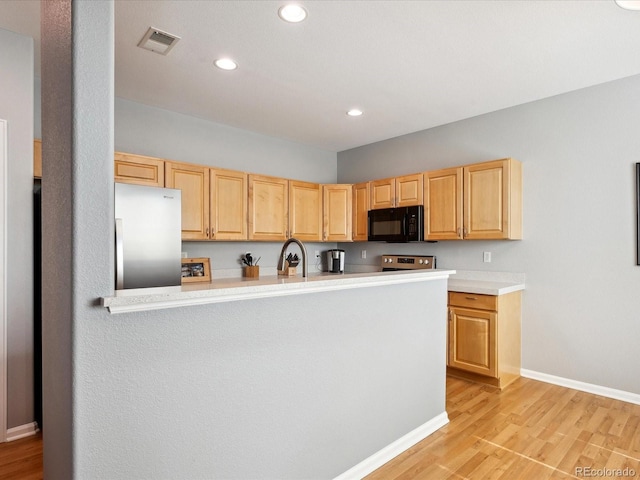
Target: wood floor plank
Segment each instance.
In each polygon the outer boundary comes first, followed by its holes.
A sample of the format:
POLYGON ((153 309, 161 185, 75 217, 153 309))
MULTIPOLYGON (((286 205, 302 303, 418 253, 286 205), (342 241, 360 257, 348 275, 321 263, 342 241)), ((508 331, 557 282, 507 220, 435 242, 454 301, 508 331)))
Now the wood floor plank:
POLYGON ((43 474, 42 434, 38 434, 22 439, 4 443, 0 443, 0 479, 5 480, 43 480, 43 474))
POLYGON ((433 479, 532 480, 585 478, 575 469, 631 469, 640 477, 640 406, 524 378, 519 379, 503 391, 453 378, 447 378, 447 407, 450 423, 412 448, 410 455, 402 454, 368 476, 366 480, 433 479))

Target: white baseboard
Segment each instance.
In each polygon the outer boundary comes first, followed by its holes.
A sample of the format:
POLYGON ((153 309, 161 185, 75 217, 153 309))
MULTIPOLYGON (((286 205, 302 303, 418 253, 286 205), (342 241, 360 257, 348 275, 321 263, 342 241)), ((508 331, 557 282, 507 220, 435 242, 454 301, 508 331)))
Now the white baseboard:
POLYGON ((334 480, 348 480, 361 479, 374 471, 409 448, 430 435, 448 423, 449 421, 446 411, 439 415, 390 444, 335 478, 334 480))
POLYGON ((602 386, 582 382, 525 369, 521 369, 521 376, 532 379, 565 387, 627 402, 640 405, 640 395, 633 393, 602 386))
POLYGON ((6 441, 8 442, 34 435, 39 431, 38 427, 37 422, 34 422, 16 427, 11 428, 7 430, 6 441))

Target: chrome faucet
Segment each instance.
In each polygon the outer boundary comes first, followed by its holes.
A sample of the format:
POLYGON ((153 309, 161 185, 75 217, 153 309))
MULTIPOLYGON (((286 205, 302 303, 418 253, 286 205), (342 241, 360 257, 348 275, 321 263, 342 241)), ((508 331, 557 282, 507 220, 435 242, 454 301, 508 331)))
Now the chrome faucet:
POLYGON ((286 263, 286 257, 285 259, 286 251, 287 247, 292 243, 296 243, 299 247, 301 251, 302 255, 303 272, 302 276, 307 278, 307 254, 306 249, 302 242, 297 239, 292 237, 285 241, 281 251, 279 262, 277 267, 279 271, 284 271, 286 263))

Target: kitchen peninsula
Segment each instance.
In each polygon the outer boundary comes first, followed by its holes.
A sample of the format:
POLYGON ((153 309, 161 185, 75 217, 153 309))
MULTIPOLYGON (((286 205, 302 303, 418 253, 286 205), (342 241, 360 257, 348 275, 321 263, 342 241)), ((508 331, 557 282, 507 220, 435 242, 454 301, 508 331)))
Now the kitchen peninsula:
MULTIPOLYGON (((208 365, 206 379, 184 370, 193 389, 200 384, 202 392, 188 403, 206 404, 210 414, 203 415, 199 443, 220 453, 242 444, 244 452, 261 457, 250 462, 235 461, 233 471, 223 469, 208 472, 218 478, 360 478, 447 423, 445 400, 447 282, 452 270, 434 270, 413 272, 385 272, 311 275, 307 278, 266 276, 258 280, 222 279, 206 284, 122 292, 101 301, 112 312, 127 310, 110 317, 117 323, 147 325, 154 321, 148 312, 131 310, 192 306, 167 310, 177 312, 173 321, 167 319, 153 326, 154 338, 171 333, 175 348, 189 344, 200 370, 208 365)), ((172 348, 169 340, 163 348, 172 348)))
POLYGON ((306 278, 298 276, 289 277, 279 276, 264 276, 260 278, 226 278, 214 280, 210 283, 190 284, 179 286, 121 290, 117 290, 113 296, 102 298, 101 303, 112 313, 117 313, 159 309, 183 306, 246 300, 267 297, 283 296, 368 287, 417 282, 429 280, 446 279, 456 271, 448 270, 430 270, 426 271, 350 273, 342 274, 321 273, 313 274, 306 278))

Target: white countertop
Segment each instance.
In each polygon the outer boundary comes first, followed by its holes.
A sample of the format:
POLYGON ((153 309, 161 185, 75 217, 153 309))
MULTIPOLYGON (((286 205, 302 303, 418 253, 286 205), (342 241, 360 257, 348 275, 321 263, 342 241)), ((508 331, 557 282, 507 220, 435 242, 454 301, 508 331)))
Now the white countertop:
POLYGON ((114 296, 101 298, 101 305, 109 309, 110 313, 141 311, 192 305, 226 302, 259 298, 339 290, 442 279, 448 278, 456 270, 428 270, 424 271, 347 273, 342 274, 314 273, 305 278, 300 275, 293 277, 271 276, 263 276, 258 279, 248 278, 237 279, 231 278, 214 279, 211 283, 190 284, 181 286, 122 290, 116 291, 114 296))
POLYGON ((524 283, 500 282, 492 281, 468 280, 454 279, 450 278, 448 281, 448 291, 478 294, 495 295, 501 295, 517 291, 524 290, 525 286, 524 283))
POLYGON ((448 282, 448 291, 477 294, 496 295, 501 295, 525 289, 525 275, 521 273, 500 272, 458 271, 454 275, 450 276, 448 282))

